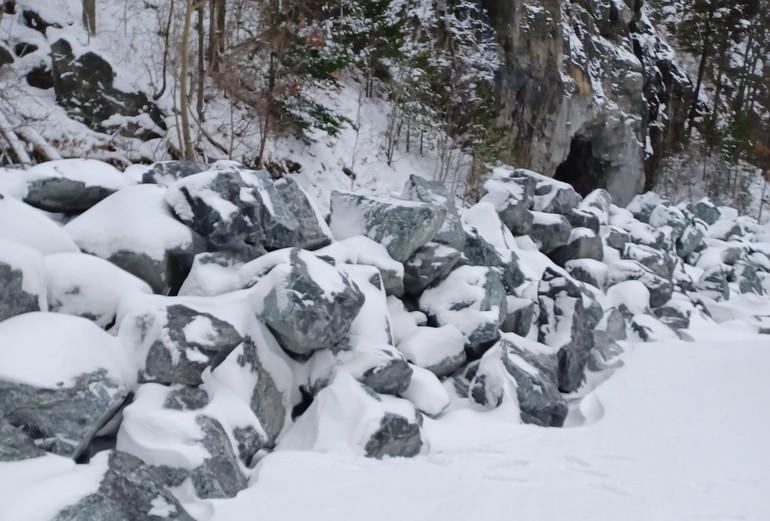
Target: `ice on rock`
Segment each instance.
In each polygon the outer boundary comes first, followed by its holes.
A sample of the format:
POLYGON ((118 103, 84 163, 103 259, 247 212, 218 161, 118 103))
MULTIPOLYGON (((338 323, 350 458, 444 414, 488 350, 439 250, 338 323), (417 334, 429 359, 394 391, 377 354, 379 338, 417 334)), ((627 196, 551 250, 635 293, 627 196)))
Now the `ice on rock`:
POLYGON ((117 311, 122 300, 128 296, 138 293, 147 294, 152 293, 152 289, 146 282, 103 259, 92 255, 77 253, 59 253, 46 256, 44 260, 47 297, 50 311, 78 316, 92 320, 101 327, 105 328, 114 323, 117 311))
POLYGON ((413 373, 411 378, 409 387, 400 395, 412 402, 419 411, 432 418, 436 418, 440 416, 447 410, 450 405, 450 398, 446 389, 438 378, 433 372, 418 366, 411 367, 413 373))
POLYGON ((299 245, 301 237, 300 223, 276 188, 267 172, 249 170, 231 162, 217 162, 210 170, 183 178, 169 188, 165 198, 176 216, 208 241, 210 248, 216 251, 226 251, 246 261, 256 258, 264 252, 299 245))
POLYGON ((307 355, 316 350, 333 347, 346 337, 353 321, 364 304, 364 294, 346 275, 309 252, 292 249, 289 262, 275 266, 255 287, 256 312, 274 333, 284 348, 298 355, 307 355))
POLYGON ((562 426, 567 415, 568 410, 566 402, 560 393, 557 382, 558 363, 555 350, 545 345, 511 334, 505 334, 497 344, 484 354, 474 377, 470 384, 469 395, 472 400, 483 407, 491 409, 499 406, 507 399, 518 404, 522 422, 546 426, 562 426))
POLYGON ((392 258, 400 262, 406 261, 418 249, 434 238, 443 225, 447 211, 444 207, 427 203, 396 199, 389 199, 353 193, 334 191, 331 196, 331 221, 330 226, 335 240, 342 240, 359 235, 363 235, 385 246, 392 258))
POLYGON ((231 395, 226 388, 218 388, 216 394, 205 387, 189 387, 178 385, 168 387, 157 384, 144 384, 139 387, 132 403, 123 410, 123 418, 117 438, 117 449, 137 457, 146 463, 153 478, 167 487, 178 487, 189 479, 195 495, 201 499, 233 497, 248 485, 245 473, 248 466, 238 456, 250 459, 257 448, 248 437, 265 438, 259 422, 249 408, 231 395))
POLYGON ((402 198, 431 204, 437 207, 443 207, 446 211, 443 224, 431 240, 462 251, 465 240, 461 219, 455 204, 454 197, 441 182, 426 179, 416 175, 410 175, 401 194, 402 198))
POLYGON ((499 328, 505 315, 506 297, 505 290, 497 272, 490 268, 478 266, 461 266, 453 271, 446 279, 436 286, 425 291, 419 300, 420 309, 426 312, 438 326, 455 325, 466 336, 466 353, 473 358, 477 358, 499 338, 499 328))
POLYGON ((412 364, 428 370, 440 377, 448 376, 464 364, 466 357, 464 349, 466 339, 462 332, 454 325, 449 324, 441 327, 417 327, 413 333, 398 344, 398 348, 412 364))
POLYGON ((310 407, 300 416, 280 440, 278 448, 282 450, 313 450, 317 451, 351 453, 376 458, 391 456, 409 457, 417 455, 423 447, 421 432, 422 417, 410 401, 390 396, 381 396, 368 389, 347 373, 339 372, 331 383, 318 393, 310 407))
POLYGON ((168 293, 179 287, 190 268, 193 257, 200 245, 191 231, 173 217, 164 199, 165 189, 154 185, 137 185, 123 189, 108 197, 65 225, 64 229, 84 251, 107 260, 148 283, 156 293, 168 293))
POLYGON ((63 252, 79 252, 78 247, 69 235, 55 222, 40 211, 27 204, 0 193, 0 239, 23 244, 43 254, 63 252))
POLYGON ((30 433, 37 446, 60 455, 77 458, 100 429, 113 415, 128 396, 133 380, 130 361, 124 354, 116 339, 88 320, 56 313, 33 312, 20 315, 0 322, 0 417, 30 433))
POLYGON ((0 239, 0 321, 23 313, 48 310, 44 258, 39 252, 23 244, 0 239))

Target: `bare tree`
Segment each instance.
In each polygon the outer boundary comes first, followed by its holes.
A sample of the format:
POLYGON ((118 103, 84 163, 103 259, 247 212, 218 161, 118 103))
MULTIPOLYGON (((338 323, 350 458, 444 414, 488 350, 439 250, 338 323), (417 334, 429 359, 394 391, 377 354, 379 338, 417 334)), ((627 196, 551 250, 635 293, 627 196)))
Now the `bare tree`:
POLYGON ((82 0, 83 14, 83 24, 86 29, 91 36, 96 35, 96 0, 82 0))
POLYGON ((197 8, 195 0, 186 0, 186 6, 182 37, 179 81, 180 91, 180 110, 181 128, 183 151, 183 157, 188 160, 194 160, 194 152, 192 142, 190 129, 189 100, 189 48, 192 19, 192 14, 197 8))

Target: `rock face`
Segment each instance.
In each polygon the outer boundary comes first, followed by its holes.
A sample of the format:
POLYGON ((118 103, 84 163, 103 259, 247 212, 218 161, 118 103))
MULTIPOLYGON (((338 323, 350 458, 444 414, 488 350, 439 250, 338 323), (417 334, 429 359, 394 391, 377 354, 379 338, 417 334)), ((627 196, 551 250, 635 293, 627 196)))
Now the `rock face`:
POLYGON ((673 59, 674 54, 642 14, 641 3, 586 1, 581 3, 487 0, 482 3, 488 10, 502 50, 499 89, 513 137, 515 163, 574 184, 583 195, 597 187, 607 188, 617 203, 624 206, 644 184, 646 171, 651 173, 668 145, 681 137, 692 88, 686 75, 673 59), (644 146, 648 138, 652 153, 645 161, 644 146), (656 127, 660 124, 668 127, 664 130, 656 127))
POLYGON ((138 92, 123 92, 113 86, 114 73, 111 65, 100 56, 90 51, 77 57, 68 41, 61 39, 51 45, 52 67, 54 85, 57 101, 67 111, 69 116, 100 132, 109 132, 117 129, 121 134, 146 140, 161 137, 166 129, 163 113, 156 105, 148 100, 145 94, 138 92))

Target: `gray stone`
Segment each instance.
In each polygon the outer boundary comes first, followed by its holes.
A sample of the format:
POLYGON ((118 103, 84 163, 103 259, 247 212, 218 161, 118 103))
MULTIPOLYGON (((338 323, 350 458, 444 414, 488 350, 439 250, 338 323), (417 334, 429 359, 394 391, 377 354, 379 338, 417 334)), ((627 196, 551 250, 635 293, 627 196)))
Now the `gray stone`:
POLYGON ((698 218, 705 222, 709 227, 722 217, 719 210, 707 197, 688 205, 688 210, 698 218))
POLYGON ((382 416, 379 428, 370 438, 365 447, 366 456, 380 459, 386 456, 397 457, 412 457, 418 455, 422 447, 422 441, 420 433, 420 425, 410 421, 402 416, 391 413, 387 413, 382 416))
POLYGON ((102 426, 113 416, 128 397, 129 390, 109 376, 106 370, 101 369, 88 373, 84 373, 65 386, 50 389, 9 381, 0 380, 0 416, 12 425, 23 428, 30 436, 38 447, 65 457, 77 458, 102 426))
POLYGON ((2 45, 0 45, 0 68, 4 65, 11 64, 15 61, 13 56, 9 50, 2 45))
POLYGON ((629 280, 638 280, 650 291, 650 306, 655 307, 663 305, 670 299, 674 289, 672 281, 662 277, 654 273, 638 262, 633 260, 624 260, 615 263, 611 266, 608 275, 607 286, 609 287, 615 284, 629 280))
POLYGON ((179 219, 206 239, 213 250, 230 252, 245 260, 253 259, 268 251, 294 246, 300 239, 300 223, 274 185, 267 171, 253 171, 228 162, 215 164, 212 170, 186 177, 169 188, 166 199, 179 219))
POLYGON ((598 187, 586 195, 578 207, 579 210, 593 214, 598 220, 600 225, 608 224, 612 203, 612 197, 607 190, 598 187))
POLYGON ((595 372, 622 367, 623 363, 621 360, 617 360, 617 357, 623 353, 623 350, 617 342, 605 331, 595 330, 593 334, 594 338, 594 345, 587 365, 587 369, 595 372))
POLYGON ((291 177, 285 177, 275 182, 275 187, 292 213, 299 223, 299 238, 294 244, 286 246, 294 246, 310 250, 314 250, 325 246, 331 243, 330 233, 322 217, 305 192, 291 177))
POLYGON ((727 275, 723 267, 720 265, 706 269, 694 286, 697 290, 705 293, 716 300, 727 300, 730 296, 730 290, 727 275))
POLYGON ((519 168, 513 170, 512 176, 521 178, 524 177, 533 179, 535 183, 534 192, 534 209, 540 212, 562 214, 562 216, 578 206, 582 199, 581 197, 570 184, 558 181, 529 170, 519 168))
POLYGON ((623 229, 615 226, 610 226, 605 239, 607 245, 621 252, 625 249, 626 244, 632 242, 632 237, 630 233, 623 229))
POLYGON ((681 235, 677 241, 676 251, 678 256, 683 259, 685 259, 694 252, 704 247, 705 227, 700 221, 694 221, 685 227, 681 235))
POLYGON ((608 270, 607 265, 595 259, 577 259, 564 262, 564 267, 569 275, 576 280, 590 285, 603 290, 606 285, 608 270))
POLYGON ((66 213, 78 213, 86 210, 115 192, 114 189, 96 185, 87 186, 84 182, 64 177, 51 177, 40 179, 36 179, 27 184, 28 190, 23 200, 32 206, 49 212, 66 213))
POLYGON ((636 219, 644 223, 649 223, 650 217, 657 206, 662 203, 667 202, 660 196, 653 192, 644 192, 646 193, 636 195, 629 203, 626 208, 631 212, 636 219))
POLYGON ((600 230, 600 219, 593 213, 579 208, 575 208, 566 213, 565 216, 568 221, 573 228, 587 228, 591 230, 596 234, 598 234, 600 230))
POLYGON ((306 355, 317 349, 331 348, 345 338, 354 319, 363 306, 365 297, 362 292, 347 276, 311 254, 293 249, 290 255, 291 262, 274 268, 269 277, 264 278, 259 284, 271 284, 264 297, 259 315, 276 335, 284 348, 298 355, 306 355), (313 277, 320 273, 331 280, 317 280, 313 277), (332 290, 328 288, 328 284, 333 284, 332 290))
POLYGON ((63 509, 54 517, 52 521, 131 521, 163 519, 171 521, 194 521, 181 504, 169 491, 155 479, 149 467, 139 459, 127 453, 116 451, 112 451, 98 456, 108 458, 107 469, 96 491, 84 497, 74 504, 63 509))
POLYGON ((557 248, 565 245, 569 242, 571 227, 569 223, 565 217, 560 215, 537 212, 533 212, 534 220, 530 231, 530 235, 535 242, 539 244, 540 250, 544 253, 549 254, 557 248))
MULTIPOLYGON (((132 327, 145 329, 141 338, 146 347, 146 358, 139 372, 139 381, 172 384, 199 385, 202 381, 201 376, 206 369, 217 367, 242 340, 241 336, 232 325, 208 313, 202 312, 180 304, 171 304, 159 309, 154 309, 149 312, 132 315, 132 327)), ((122 328, 130 326, 123 321, 122 328)))
MULTIPOLYGON (((399 395, 404 393, 409 386, 413 371, 406 360, 403 356, 387 356, 384 361, 374 367, 371 367, 364 372, 358 380, 363 384, 380 394, 399 395)), ((392 352, 385 352, 390 355, 392 352)))
POLYGON ((603 259, 604 254, 602 241, 594 232, 587 228, 577 228, 573 229, 568 243, 550 252, 549 257, 558 265, 563 266, 569 261, 577 259, 593 259, 599 261, 603 259))
POLYGON ((416 175, 410 175, 402 191, 402 197, 409 200, 428 203, 438 207, 444 207, 446 212, 443 223, 432 239, 435 242, 446 245, 459 250, 463 249, 465 237, 460 217, 455 204, 454 197, 441 182, 429 180, 416 175))
POLYGON ((668 226, 671 230, 671 236, 672 240, 676 241, 681 237, 685 227, 689 224, 687 218, 680 209, 666 202, 660 203, 652 210, 648 220, 649 224, 654 227, 659 229, 668 226))
POLYGON ((739 293, 752 293, 758 295, 767 295, 762 280, 758 274, 759 269, 756 265, 749 261, 742 261, 734 265, 733 272, 733 276, 738 285, 739 293))
POLYGON ((691 310, 686 309, 672 301, 669 302, 659 307, 653 309, 653 315, 670 328, 675 329, 688 329, 690 322, 691 310))
POLYGON ((89 51, 76 57, 71 46, 64 38, 51 44, 52 72, 57 103, 65 109, 69 117, 81 122, 93 130, 105 133, 114 132, 116 128, 124 136, 147 140, 160 138, 166 129, 164 113, 141 92, 124 92, 114 87, 113 82, 115 74, 110 64, 97 54, 89 51), (108 124, 108 120, 116 115, 123 116, 123 122, 117 125, 108 124))
POLYGON ((538 341, 558 349, 558 387, 563 392, 572 392, 578 389, 583 382, 585 369, 593 343, 593 330, 602 318, 602 309, 573 280, 547 267, 538 286, 538 295, 540 308, 538 341))
POLYGON ((598 328, 606 332, 610 339, 617 341, 618 340, 625 340, 627 336, 626 320, 622 312, 617 308, 613 307, 606 311, 602 320, 598 328))
MULTIPOLYGON (((44 311, 41 307, 41 301, 45 303, 45 295, 30 293, 24 290, 25 274, 20 267, 3 261, 5 251, 0 253, 0 321, 18 315, 29 312, 38 311, 44 311)), ((0 243, 4 246, 12 245, 3 241, 0 243)))
POLYGON ((39 457, 45 455, 45 451, 37 447, 29 436, 20 429, 8 423, 4 420, 0 419, 0 463, 18 461, 39 457))
POLYGON ((384 245, 392 258, 403 263, 420 248, 435 238, 443 225, 447 211, 444 206, 437 206, 433 204, 403 200, 378 198, 359 194, 338 192, 334 191, 331 196, 331 227, 334 237, 340 240, 356 235, 364 235, 384 245))
POLYGON ((636 261, 658 276, 669 280, 672 278, 673 272, 677 259, 663 251, 642 245, 634 244, 627 244, 622 253, 622 258, 636 261))
POLYGON ((507 296, 506 315, 503 322, 500 327, 501 331, 508 333, 514 333, 520 336, 524 337, 528 335, 532 327, 536 322, 539 310, 538 305, 531 300, 512 296, 507 296))
POLYGON ((141 183, 156 184, 164 186, 170 186, 180 179, 199 173, 207 169, 205 166, 195 161, 183 160, 171 160, 167 161, 161 161, 153 163, 147 171, 142 174, 141 183))
POLYGON ((458 250, 435 242, 430 242, 418 249, 404 264, 404 279, 403 284, 405 293, 416 298, 428 287, 443 280, 461 261, 462 255, 458 250))
POLYGON ((519 260, 517 254, 512 250, 500 250, 486 240, 474 229, 466 230, 465 248, 463 252, 465 262, 474 266, 484 266, 493 267, 498 273, 507 292, 513 293, 516 288, 524 282, 525 278, 519 267, 519 260))
POLYGON ((511 171, 499 169, 492 172, 491 178, 484 183, 480 202, 488 202, 493 204, 503 224, 515 235, 526 235, 530 230, 534 215, 529 211, 535 201, 531 198, 534 194, 535 182, 532 178, 519 178, 511 177, 511 171), (532 182, 521 182, 523 180, 532 182))

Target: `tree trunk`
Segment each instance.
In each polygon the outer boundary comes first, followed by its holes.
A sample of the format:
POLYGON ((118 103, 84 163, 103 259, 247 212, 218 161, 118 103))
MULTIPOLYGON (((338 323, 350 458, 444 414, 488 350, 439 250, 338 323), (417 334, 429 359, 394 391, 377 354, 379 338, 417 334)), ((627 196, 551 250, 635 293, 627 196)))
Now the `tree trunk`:
POLYGON ((96 0, 82 0, 83 16, 83 24, 86 29, 91 36, 96 35, 96 0))
POLYGON ((179 79, 180 85, 180 107, 181 129, 184 159, 190 160, 194 160, 194 153, 191 138, 189 115, 189 92, 188 87, 189 77, 189 46, 192 18, 192 14, 196 7, 194 0, 187 0, 183 29, 181 47, 181 59, 179 79))
POLYGON ((703 81, 707 61, 709 56, 711 44, 711 24, 714 14, 713 9, 709 12, 703 38, 704 37, 696 84, 692 103, 688 115, 688 125, 686 139, 690 138, 694 120, 696 113, 699 96, 703 81))
POLYGON ((199 123, 201 126, 205 120, 204 108, 205 68, 205 45, 204 22, 204 14, 205 0, 199 0, 197 8, 197 16, 198 54, 197 91, 196 102, 197 100, 196 111, 199 123))

